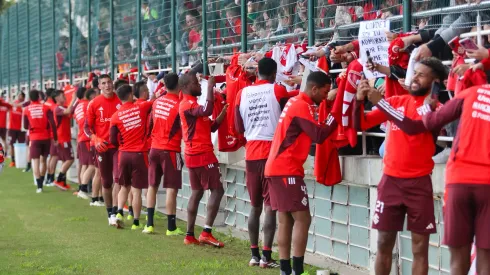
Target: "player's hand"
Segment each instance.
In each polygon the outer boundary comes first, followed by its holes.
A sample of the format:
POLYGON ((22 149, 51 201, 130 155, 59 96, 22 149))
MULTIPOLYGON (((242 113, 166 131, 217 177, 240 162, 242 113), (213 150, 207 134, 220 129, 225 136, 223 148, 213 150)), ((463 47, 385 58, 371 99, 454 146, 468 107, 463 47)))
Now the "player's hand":
POLYGON ((366 96, 371 88, 369 85, 369 84, 368 80, 364 79, 362 79, 359 84, 358 87, 356 95, 357 100, 364 100, 366 96))
POLYGON ((366 67, 369 71, 373 71, 372 72, 377 70, 377 64, 373 62, 366 62, 366 67))
POLYGON ((337 93, 337 89, 333 89, 329 91, 327 95, 327 99, 328 101, 332 101, 335 100, 337 93))
POLYGON ((476 50, 466 50, 466 53, 469 58, 473 58, 477 60, 481 60, 486 59, 489 57, 489 50, 483 47, 479 46, 477 47, 480 49, 476 50))
POLYGON ((405 79, 398 79, 398 82, 402 88, 408 91, 409 89, 409 87, 405 85, 405 79))
POLYGON ((422 45, 418 48, 418 52, 416 56, 415 55, 415 60, 418 61, 425 58, 433 56, 432 55, 432 53, 430 49, 428 48, 427 43, 422 45))
POLYGON ((287 85, 292 86, 301 84, 302 80, 302 76, 290 76, 289 79, 284 81, 287 85))
POLYGON ((397 38, 398 36, 398 34, 397 33, 393 33, 388 31, 385 31, 387 38, 388 41, 390 42, 397 38))
POLYGON ((215 77, 214 76, 210 76, 208 80, 208 90, 209 88, 213 89, 215 87, 216 83, 215 77))
POLYGON ((478 71, 476 70, 480 70, 484 71, 484 65, 482 63, 479 63, 472 65, 470 69, 474 72, 478 71))
POLYGON ((454 73, 460 76, 463 76, 465 72, 469 69, 470 69, 471 65, 469 64, 461 64, 457 66, 453 69, 453 71, 454 73))
POLYGON ((108 149, 108 142, 103 139, 96 136, 93 139, 95 146, 96 150, 100 153, 106 152, 108 149))
POLYGON ((382 98, 383 100, 383 95, 378 90, 374 89, 370 89, 368 93, 368 100, 374 105, 376 105, 382 98))
POLYGON ((224 105, 222 110, 221 113, 226 113, 228 108, 229 108, 229 104, 228 103, 224 105))
POLYGON ((383 83, 382 85, 378 87, 378 91, 384 96, 386 91, 386 86, 385 88, 386 84, 385 86, 386 83, 383 83))

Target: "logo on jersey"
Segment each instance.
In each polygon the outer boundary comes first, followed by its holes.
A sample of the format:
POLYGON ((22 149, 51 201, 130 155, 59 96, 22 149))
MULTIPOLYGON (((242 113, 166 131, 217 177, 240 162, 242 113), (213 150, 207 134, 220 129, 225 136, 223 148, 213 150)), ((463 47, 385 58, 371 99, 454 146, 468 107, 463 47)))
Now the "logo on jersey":
POLYGON ((116 107, 116 109, 119 109, 121 106, 121 104, 117 104, 116 107))

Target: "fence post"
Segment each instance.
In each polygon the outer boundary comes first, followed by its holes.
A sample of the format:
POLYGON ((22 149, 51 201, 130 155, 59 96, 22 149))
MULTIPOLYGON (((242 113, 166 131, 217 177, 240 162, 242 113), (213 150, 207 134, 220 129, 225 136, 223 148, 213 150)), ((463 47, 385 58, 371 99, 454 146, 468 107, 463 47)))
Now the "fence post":
POLYGON ((170 0, 171 2, 171 55, 172 71, 176 73, 177 73, 177 62, 176 49, 177 29, 177 24, 176 19, 177 21, 176 11, 177 7, 176 6, 176 0, 170 0))
POLYGON ((19 4, 20 3, 16 2, 16 23, 17 37, 16 35, 17 41, 17 46, 16 51, 17 49, 17 95, 19 94, 21 90, 20 85, 20 56, 18 50, 20 49, 19 38, 19 4))
POLYGON ((137 0, 137 11, 136 15, 137 27, 137 64, 138 70, 137 81, 141 80, 142 73, 143 74, 141 61, 142 61, 141 55, 142 43, 142 38, 141 33, 142 29, 141 24, 141 0, 137 0))
MULTIPOLYGON (((9 102, 11 98, 11 81, 10 72, 11 72, 8 68, 8 75, 7 79, 8 81, 8 85, 7 98, 9 102)), ((8 64, 11 64, 10 56, 10 33, 11 32, 7 31, 7 46, 8 54, 7 56, 8 64)), ((8 26, 7 30, 9 30, 11 28, 10 19, 10 9, 8 9, 7 12, 7 26, 8 26)))
POLYGON ((39 50, 38 54, 39 66, 39 86, 40 90, 44 90, 43 83, 42 64, 42 41, 41 36, 42 32, 41 17, 41 0, 38 0, 38 12, 39 36, 39 50))
POLYGON ((91 72, 92 68, 91 67, 91 57, 92 53, 91 48, 91 31, 92 27, 91 20, 91 0, 87 0, 88 10, 88 29, 87 46, 88 44, 87 50, 88 66, 87 68, 88 72, 91 72))
POLYGON ((207 45, 208 41, 207 12, 207 2, 206 0, 202 0, 202 22, 203 42, 203 57, 202 55, 203 61, 203 75, 207 75, 209 74, 208 69, 208 53, 207 51, 208 47, 207 45))
POLYGON ((241 51, 242 53, 246 53, 247 51, 247 42, 248 44, 247 37, 247 25, 248 27, 247 20, 247 2, 249 1, 245 0, 241 0, 241 51))
POLYGON ((411 31, 412 13, 412 0, 403 0, 403 28, 404 32, 409 32, 411 31))
POLYGON ((31 74, 30 70, 31 66, 31 59, 30 54, 31 56, 30 43, 30 14, 29 1, 26 1, 27 16, 26 20, 27 20, 27 65, 27 81, 28 85, 26 93, 27 98, 30 95, 28 95, 31 88, 31 74))
POLYGON ((72 27, 72 0, 68 0, 68 15, 69 39, 69 46, 70 48, 68 54, 69 52, 69 56, 68 57, 70 66, 69 67, 69 75, 70 85, 73 85, 73 72, 72 68, 73 66, 72 53, 73 47, 72 42, 73 44, 73 37, 72 39, 73 34, 72 27))
POLYGON ((52 50, 54 62, 53 65, 54 78, 53 81, 54 82, 53 87, 55 90, 57 87, 57 67, 56 48, 56 43, 55 45, 56 39, 55 40, 56 33, 56 29, 55 20, 56 16, 55 5, 55 0, 52 0, 52 12, 53 30, 52 28, 53 34, 53 41, 52 50))
POLYGON ((314 46, 315 44, 315 0, 308 0, 307 5, 308 19, 308 46, 314 46))
POLYGON ((114 5, 112 0, 109 1, 110 22, 110 74, 112 79, 116 79, 116 77, 114 73, 115 72, 114 61, 114 5))

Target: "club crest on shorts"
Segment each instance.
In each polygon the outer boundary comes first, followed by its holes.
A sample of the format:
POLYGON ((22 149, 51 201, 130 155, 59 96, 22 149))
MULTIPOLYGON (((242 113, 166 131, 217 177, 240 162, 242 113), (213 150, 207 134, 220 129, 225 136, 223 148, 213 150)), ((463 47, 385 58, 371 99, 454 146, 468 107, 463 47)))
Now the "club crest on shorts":
POLYGON ((309 205, 308 204, 308 200, 305 196, 302 201, 302 204, 305 206, 309 205))
POLYGON ((98 161, 101 162, 102 162, 102 156, 99 155, 98 157, 98 161))
POLYGON ((373 222, 374 224, 378 224, 379 222, 379 217, 377 213, 375 214, 374 214, 373 218, 373 222))

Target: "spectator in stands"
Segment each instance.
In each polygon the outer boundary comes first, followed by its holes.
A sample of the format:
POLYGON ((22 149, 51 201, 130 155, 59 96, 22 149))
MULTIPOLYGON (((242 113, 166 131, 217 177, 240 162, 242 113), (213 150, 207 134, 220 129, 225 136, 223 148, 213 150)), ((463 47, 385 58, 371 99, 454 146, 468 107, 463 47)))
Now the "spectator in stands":
POLYGON ((148 1, 143 1, 142 5, 143 19, 144 21, 148 21, 155 20, 159 18, 157 10, 151 7, 148 1))
POLYGON ((298 34, 299 33, 307 30, 307 24, 308 26, 307 17, 308 19, 307 12, 307 1, 305 0, 299 0, 297 3, 296 9, 296 13, 294 21, 294 33, 298 34))
POLYGON ((223 40, 225 44, 228 43, 235 43, 240 41, 241 29, 241 24, 242 24, 240 16, 240 8, 233 3, 230 3, 230 4, 226 6, 225 17, 226 15, 226 20, 225 24, 226 26, 225 31, 228 32, 224 34, 225 36, 223 40))
POLYGON ((257 0, 249 0, 247 3, 247 16, 249 20, 253 22, 260 14, 261 13, 260 11, 262 10, 261 5, 262 2, 257 0))

